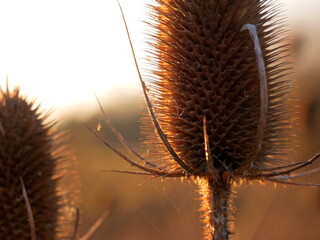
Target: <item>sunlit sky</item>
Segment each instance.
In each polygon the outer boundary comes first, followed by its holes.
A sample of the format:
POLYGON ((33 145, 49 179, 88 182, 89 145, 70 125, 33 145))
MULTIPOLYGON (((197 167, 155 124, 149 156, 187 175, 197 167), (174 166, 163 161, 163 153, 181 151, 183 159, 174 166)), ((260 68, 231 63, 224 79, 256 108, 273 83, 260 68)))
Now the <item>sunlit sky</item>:
MULTIPOLYGON (((140 88, 119 8, 116 0, 57 0, 53 1, 43 0, 0 0, 0 84, 4 87, 8 76, 10 86, 20 86, 23 93, 32 99, 37 97, 43 108, 50 108, 54 109, 58 118, 77 109, 81 110, 78 114, 85 114, 96 108, 94 93, 107 101, 114 96, 120 98, 118 89, 126 89, 134 94, 140 88)), ((125 13, 133 41, 138 57, 143 57, 143 34, 144 26, 142 22, 144 18, 145 5, 149 0, 120 0, 122 6, 125 13)), ((317 16, 320 12, 320 0, 306 0, 302 1, 290 0, 279 0, 279 2, 285 2, 288 16, 291 23, 301 26, 310 26, 310 16, 317 16)))

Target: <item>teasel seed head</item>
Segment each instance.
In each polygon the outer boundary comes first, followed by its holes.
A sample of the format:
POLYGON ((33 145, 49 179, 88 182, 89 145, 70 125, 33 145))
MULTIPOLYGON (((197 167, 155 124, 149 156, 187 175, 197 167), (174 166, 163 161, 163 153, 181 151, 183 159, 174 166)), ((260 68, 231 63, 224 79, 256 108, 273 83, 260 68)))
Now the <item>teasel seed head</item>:
POLYGON ((28 101, 20 94, 18 88, 11 92, 7 89, 0 92, 0 239, 19 239, 23 240, 38 239, 48 240, 70 239, 73 232, 75 217, 75 211, 79 203, 79 189, 78 178, 74 168, 74 160, 66 146, 66 140, 67 134, 56 132, 53 128, 54 122, 48 123, 47 115, 42 113, 33 103, 28 101))
POLYGON ((287 42, 281 42, 281 30, 279 24, 272 22, 273 15, 277 13, 276 9, 270 7, 269 1, 243 0, 225 1, 207 0, 203 1, 197 0, 156 0, 154 5, 150 6, 150 17, 153 21, 149 27, 154 30, 150 33, 151 56, 148 60, 151 71, 148 81, 154 109, 160 124, 170 143, 181 159, 196 173, 207 175, 208 167, 206 158, 204 128, 206 128, 213 169, 216 173, 227 172, 236 177, 253 172, 255 168, 261 168, 275 164, 284 150, 291 151, 292 142, 287 141, 292 135, 292 115, 289 114, 291 81, 284 78, 290 71, 290 64, 282 62, 288 50, 287 42), (265 85, 262 90, 254 43, 248 31, 241 31, 246 24, 255 25, 265 65, 266 75, 265 85), (261 94, 267 96, 262 100, 261 94), (207 119, 204 127, 204 118, 207 119), (264 124, 260 124, 262 119, 264 124))
POLYGON ((133 160, 118 150, 107 141, 100 138, 110 149, 132 165, 146 172, 130 172, 137 174, 143 174, 167 177, 191 177, 197 180, 202 198, 201 208, 203 212, 202 218, 204 225, 204 240, 228 240, 231 230, 232 186, 235 181, 243 179, 269 181, 285 184, 320 186, 316 184, 296 183, 289 180, 320 170, 316 169, 307 172, 295 173, 320 157, 319 153, 309 160, 296 163, 288 163, 296 145, 294 130, 296 118, 296 113, 291 76, 292 67, 288 59, 290 46, 286 40, 281 20, 278 16, 279 6, 273 5, 271 0, 155 0, 149 6, 149 41, 149 55, 147 59, 149 72, 144 79, 140 71, 124 15, 120 7, 149 113, 148 117, 143 119, 143 130, 148 146, 148 157, 157 161, 150 161, 130 147, 119 132, 114 129, 107 115, 102 111, 109 126, 124 146, 145 164, 133 160), (282 155, 290 155, 287 159, 282 155))

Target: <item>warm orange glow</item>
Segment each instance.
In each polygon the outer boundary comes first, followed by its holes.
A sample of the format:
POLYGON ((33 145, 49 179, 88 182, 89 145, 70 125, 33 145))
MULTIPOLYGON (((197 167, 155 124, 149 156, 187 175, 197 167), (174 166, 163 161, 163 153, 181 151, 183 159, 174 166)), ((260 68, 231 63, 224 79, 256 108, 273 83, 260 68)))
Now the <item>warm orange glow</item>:
MULTIPOLYGON (((52 2, 36 0, 26 1, 0 1, 0 84, 4 86, 7 74, 11 86, 20 85, 22 92, 27 94, 31 98, 38 97, 44 108, 55 108, 57 118, 76 109, 81 108, 84 114, 93 109, 97 109, 94 97, 94 91, 101 97, 120 96, 115 92, 120 88, 133 92, 138 92, 140 88, 119 9, 116 0, 109 0, 79 1, 73 0, 67 1, 59 0, 52 2)), ((309 29, 315 36, 320 21, 318 17, 315 21, 313 17, 317 16, 320 2, 313 0, 300 1, 294 0, 276 0, 287 4, 287 14, 291 22, 297 24, 302 30, 309 29)), ((143 21, 146 0, 120 0, 124 10, 138 58, 142 58, 143 40, 143 21)))

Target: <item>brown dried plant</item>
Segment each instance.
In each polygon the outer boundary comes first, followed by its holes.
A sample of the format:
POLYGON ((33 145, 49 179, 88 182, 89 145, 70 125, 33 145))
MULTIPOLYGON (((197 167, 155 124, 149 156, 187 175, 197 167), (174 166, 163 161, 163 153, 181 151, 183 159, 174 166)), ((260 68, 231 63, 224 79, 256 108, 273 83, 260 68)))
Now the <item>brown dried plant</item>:
POLYGON ((231 229, 230 225, 232 204, 230 200, 234 183, 243 180, 271 181, 275 183, 314 186, 320 185, 314 184, 291 182, 294 178, 310 174, 320 170, 316 169, 303 172, 297 172, 318 159, 319 154, 306 161, 292 163, 292 154, 295 149, 294 130, 296 120, 291 75, 292 67, 287 59, 290 47, 284 36, 283 22, 278 16, 280 5, 275 5, 269 0, 155 0, 149 6, 149 49, 150 57, 148 61, 150 74, 143 80, 139 69, 126 23, 123 17, 147 106, 153 125, 153 130, 145 119, 144 132, 154 161, 150 161, 130 147, 120 133, 115 130, 106 114, 101 108, 107 123, 118 138, 143 164, 133 160, 118 150, 107 141, 101 139, 109 148, 133 166, 145 172, 130 172, 154 176, 169 177, 194 178, 199 186, 202 197, 201 209, 203 213, 202 220, 204 224, 204 240, 229 240, 231 229))
POLYGON ((46 240, 71 239, 74 232, 74 225, 76 216, 75 211, 79 203, 79 186, 77 176, 74 170, 74 160, 66 146, 66 138, 68 134, 53 130, 54 122, 47 122, 48 114, 43 114, 33 102, 28 102, 19 92, 19 88, 11 92, 7 89, 0 92, 0 239, 30 240, 41 239, 46 240))

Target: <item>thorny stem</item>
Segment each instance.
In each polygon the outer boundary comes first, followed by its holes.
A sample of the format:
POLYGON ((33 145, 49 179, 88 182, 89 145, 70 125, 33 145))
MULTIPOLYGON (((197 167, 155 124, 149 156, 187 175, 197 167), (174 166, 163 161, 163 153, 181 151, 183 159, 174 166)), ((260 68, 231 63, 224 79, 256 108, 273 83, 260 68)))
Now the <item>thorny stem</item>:
POLYGON ((229 227, 229 201, 231 194, 231 183, 229 177, 226 177, 222 174, 216 178, 207 178, 199 180, 200 193, 202 196, 202 207, 201 209, 203 213, 203 223, 205 224, 204 229, 204 240, 228 240, 230 234, 229 227))

